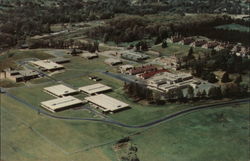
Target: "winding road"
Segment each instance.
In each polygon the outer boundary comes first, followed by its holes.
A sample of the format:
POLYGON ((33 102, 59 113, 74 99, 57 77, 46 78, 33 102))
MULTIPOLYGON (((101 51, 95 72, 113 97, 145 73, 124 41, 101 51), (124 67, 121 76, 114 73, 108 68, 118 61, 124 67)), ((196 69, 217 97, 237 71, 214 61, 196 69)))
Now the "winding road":
POLYGON ((230 105, 242 103, 250 103, 250 98, 245 99, 241 99, 228 101, 218 103, 203 105, 195 106, 178 112, 171 114, 159 119, 145 124, 139 125, 130 125, 122 123, 121 122, 109 119, 103 119, 85 118, 69 117, 61 116, 57 116, 42 110, 17 97, 6 91, 5 90, 5 95, 19 102, 36 111, 39 113, 51 118, 64 120, 81 121, 90 121, 104 123, 110 124, 122 127, 129 128, 146 128, 159 124, 163 122, 168 121, 177 117, 194 112, 211 108, 220 107, 227 105, 230 105))

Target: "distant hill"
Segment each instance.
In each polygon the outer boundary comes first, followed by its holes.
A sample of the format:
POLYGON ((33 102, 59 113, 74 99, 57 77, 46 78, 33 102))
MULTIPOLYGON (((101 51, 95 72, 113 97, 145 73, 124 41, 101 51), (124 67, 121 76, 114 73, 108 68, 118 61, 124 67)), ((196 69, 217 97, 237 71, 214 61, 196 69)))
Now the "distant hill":
POLYGON ((10 7, 23 5, 31 3, 41 6, 45 6, 56 7, 64 5, 66 5, 74 3, 94 3, 98 2, 103 3, 107 2, 108 3, 120 3, 120 1, 126 2, 131 5, 141 6, 142 5, 151 5, 155 4, 162 5, 167 5, 171 7, 171 12, 179 12, 200 13, 222 13, 243 14, 249 14, 249 10, 250 0, 66 0, 12 0, 0 0, 0 6, 5 6, 10 7))

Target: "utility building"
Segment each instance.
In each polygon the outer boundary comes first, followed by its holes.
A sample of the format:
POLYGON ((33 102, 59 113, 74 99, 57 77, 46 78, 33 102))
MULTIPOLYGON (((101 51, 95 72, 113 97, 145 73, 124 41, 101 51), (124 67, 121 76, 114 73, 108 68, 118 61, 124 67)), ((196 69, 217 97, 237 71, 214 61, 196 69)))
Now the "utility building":
POLYGON ((83 104, 83 101, 80 100, 71 96, 66 96, 68 97, 59 98, 47 101, 41 102, 41 106, 48 110, 52 112, 56 112, 60 111, 74 107, 75 107, 79 106, 83 104))
POLYGON ((64 85, 60 84, 61 85, 57 85, 45 88, 44 89, 45 92, 57 97, 61 97, 71 95, 78 93, 78 91, 68 87, 64 85))
POLYGON ((99 84, 95 84, 87 86, 86 86, 79 88, 80 91, 88 94, 91 95, 104 92, 112 90, 112 88, 108 86, 98 83, 99 84))
POLYGON ((105 113, 109 113, 109 112, 111 113, 123 110, 124 109, 129 107, 129 105, 125 103, 108 96, 103 94, 98 95, 84 98, 98 109, 100 109, 105 113))

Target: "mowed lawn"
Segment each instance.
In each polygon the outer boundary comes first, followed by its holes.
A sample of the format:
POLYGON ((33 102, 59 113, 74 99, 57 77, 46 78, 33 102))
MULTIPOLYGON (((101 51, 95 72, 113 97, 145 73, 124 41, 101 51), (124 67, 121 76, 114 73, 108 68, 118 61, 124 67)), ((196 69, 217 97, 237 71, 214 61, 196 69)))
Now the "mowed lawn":
POLYGON ((64 80, 73 78, 79 76, 85 76, 90 75, 95 72, 100 71, 107 71, 105 70, 113 71, 114 69, 114 68, 104 63, 105 57, 100 57, 95 59, 89 60, 79 57, 71 57, 71 62, 69 63, 64 64, 65 70, 65 72, 58 74, 53 75, 52 77, 56 78, 58 80, 64 80))
MULTIPOLYGON (((168 47, 163 49, 161 45, 156 45, 152 47, 152 50, 161 53, 162 56, 172 56, 176 55, 183 56, 189 55, 188 54, 190 48, 191 47, 187 45, 183 45, 176 43, 168 43, 168 47)), ((204 54, 205 53, 210 51, 211 50, 201 48, 199 47, 195 48, 193 48, 194 54, 196 56, 200 55, 203 56, 204 54)))
POLYGON ((132 138, 132 143, 136 144, 138 151, 138 158, 143 161, 216 161, 229 161, 233 160, 242 161, 247 161, 250 155, 249 142, 249 104, 242 105, 236 105, 232 107, 228 107, 215 109, 210 109, 186 115, 161 124, 161 125, 151 129, 132 138), (224 114, 224 117, 220 118, 220 114, 224 114))
POLYGON ((23 160, 28 161, 36 161, 46 160, 57 161, 72 160, 72 159, 81 161, 81 159, 87 157, 83 161, 104 160, 110 160, 104 153, 100 146, 100 148, 97 146, 107 143, 114 142, 133 132, 130 130, 106 124, 83 121, 67 121, 49 118, 43 115, 41 115, 22 104, 6 96, 1 95, 2 102, 1 103, 1 129, 2 139, 1 146, 2 154, 1 159, 11 161, 23 160), (97 147, 92 150, 90 149, 87 153, 88 148, 95 146, 97 147))

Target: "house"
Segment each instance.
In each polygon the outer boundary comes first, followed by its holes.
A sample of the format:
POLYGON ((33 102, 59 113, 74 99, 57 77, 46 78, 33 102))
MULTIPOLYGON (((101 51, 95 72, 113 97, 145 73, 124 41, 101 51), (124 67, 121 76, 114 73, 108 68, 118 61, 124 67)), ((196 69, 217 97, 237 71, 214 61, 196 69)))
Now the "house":
POLYGON ((236 45, 232 48, 231 52, 236 53, 241 51, 241 45, 238 44, 236 45))
POLYGON ((152 65, 146 65, 148 66, 135 67, 132 69, 128 71, 129 76, 130 75, 134 75, 148 72, 154 71, 158 70, 156 69, 158 68, 152 65))
POLYGON ((213 49, 219 45, 219 42, 215 41, 211 42, 209 42, 203 45, 202 48, 209 49, 213 49))
POLYGON ((234 46, 232 45, 234 44, 227 43, 221 43, 213 49, 217 50, 215 51, 219 51, 225 49, 231 50, 234 46))
POLYGON ((4 70, 3 71, 1 75, 2 80, 3 79, 7 79, 11 80, 15 82, 21 82, 26 81, 37 78, 39 77, 39 73, 36 71, 27 69, 21 70, 13 70, 9 68, 4 70))
POLYGON ((109 65, 114 66, 120 64, 122 64, 122 61, 119 59, 113 58, 109 58, 104 61, 104 62, 109 65))
POLYGON ((205 40, 197 40, 190 44, 192 47, 200 47, 207 43, 207 41, 205 40))
POLYGON ((179 43, 182 45, 189 45, 195 41, 194 38, 190 37, 189 37, 182 39, 179 43))
POLYGON ((183 40, 183 37, 178 35, 176 36, 171 36, 170 40, 169 41, 169 42, 174 43, 181 42, 179 41, 183 40))
POLYGON ((132 65, 123 65, 119 66, 119 68, 120 72, 124 74, 128 74, 129 70, 130 70, 135 67, 132 65))

